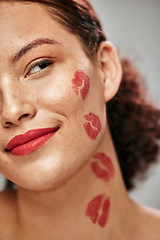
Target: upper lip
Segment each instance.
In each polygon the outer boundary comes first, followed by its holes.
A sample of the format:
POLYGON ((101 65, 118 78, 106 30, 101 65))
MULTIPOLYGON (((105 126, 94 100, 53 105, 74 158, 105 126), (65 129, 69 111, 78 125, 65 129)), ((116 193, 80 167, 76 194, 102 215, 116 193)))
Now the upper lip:
POLYGON ((50 133, 53 132, 57 131, 59 128, 59 126, 55 126, 57 127, 47 128, 43 128, 30 130, 23 134, 18 135, 11 139, 8 143, 6 147, 6 150, 10 150, 18 146, 33 140, 37 138, 50 133))

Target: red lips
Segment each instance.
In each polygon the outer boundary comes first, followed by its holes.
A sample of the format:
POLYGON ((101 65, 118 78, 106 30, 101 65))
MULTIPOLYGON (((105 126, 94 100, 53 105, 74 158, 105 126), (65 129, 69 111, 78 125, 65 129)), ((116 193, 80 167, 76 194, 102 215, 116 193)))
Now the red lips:
POLYGON ((74 77, 72 80, 72 86, 74 91, 77 95, 81 94, 83 101, 86 98, 89 92, 89 76, 85 74, 86 73, 82 70, 79 70, 75 72, 74 77))
POLYGON ((84 125, 85 130, 87 134, 91 139, 95 140, 100 132, 101 130, 101 123, 99 117, 93 113, 89 113, 89 115, 85 115, 84 117, 86 121, 86 123, 84 125))
POLYGON ((94 173, 97 177, 105 181, 107 181, 111 180, 109 179, 114 177, 114 167, 110 158, 103 153, 97 153, 94 157, 94 159, 98 159, 100 161, 95 161, 91 163, 91 166, 94 173), (102 168, 101 166, 102 164, 102 168))
POLYGON ((91 220, 94 224, 97 223, 102 227, 104 227, 106 224, 108 219, 110 204, 110 198, 104 198, 106 197, 102 194, 97 196, 92 200, 90 201, 87 207, 86 214, 86 216, 89 216, 91 220))
POLYGON ((19 156, 27 154, 34 151, 44 144, 44 143, 48 140, 58 131, 59 127, 56 127, 52 128, 48 128, 31 130, 23 134, 16 136, 7 144, 6 148, 7 152, 8 150, 11 154, 19 156))

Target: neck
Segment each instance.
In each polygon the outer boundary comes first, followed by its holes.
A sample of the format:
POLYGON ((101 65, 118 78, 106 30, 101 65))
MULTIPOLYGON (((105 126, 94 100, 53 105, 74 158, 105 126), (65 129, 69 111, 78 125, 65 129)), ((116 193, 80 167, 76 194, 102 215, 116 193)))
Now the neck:
POLYGON ((117 159, 111 138, 107 132, 107 138, 103 139, 101 145, 94 156, 78 173, 56 189, 47 191, 34 192, 18 187, 18 203, 19 221, 21 228, 21 233, 27 232, 27 234, 31 234, 39 239, 51 239, 71 239, 81 239, 85 240, 90 239, 106 239, 106 237, 115 237, 115 229, 118 229, 119 240, 120 238, 120 232, 124 233, 125 222, 128 222, 127 216, 131 215, 128 212, 132 203, 129 199, 121 176, 117 159), (98 153, 103 153, 103 157, 99 155, 96 155, 98 153), (98 164, 104 171, 99 170, 98 164), (106 149, 106 141, 108 146, 106 149))

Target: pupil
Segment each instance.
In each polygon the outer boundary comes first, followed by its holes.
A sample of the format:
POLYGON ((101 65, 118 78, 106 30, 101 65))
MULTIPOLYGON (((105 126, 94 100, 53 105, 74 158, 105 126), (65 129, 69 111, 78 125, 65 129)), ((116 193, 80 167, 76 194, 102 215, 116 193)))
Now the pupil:
POLYGON ((42 69, 47 68, 45 67, 49 66, 49 62, 46 62, 39 64, 39 67, 42 69))

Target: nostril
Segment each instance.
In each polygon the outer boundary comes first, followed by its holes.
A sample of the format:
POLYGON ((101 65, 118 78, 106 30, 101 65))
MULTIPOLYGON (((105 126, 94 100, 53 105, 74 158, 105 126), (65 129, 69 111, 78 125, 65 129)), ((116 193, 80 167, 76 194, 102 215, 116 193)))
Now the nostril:
POLYGON ((27 117, 29 116, 29 114, 25 114, 22 116, 27 117))
POLYGON ((14 100, 12 104, 10 102, 5 104, 7 104, 8 105, 4 105, 2 110, 1 117, 1 121, 2 125, 6 127, 10 127, 12 125, 18 125, 22 123, 20 122, 27 121, 35 116, 37 112, 35 106, 29 103, 21 104, 17 99, 15 103, 14 100))
POLYGON ((10 127, 12 125, 18 123, 21 119, 25 118, 24 119, 30 116, 30 114, 24 114, 20 116, 17 121, 12 121, 14 122, 8 121, 4 121, 3 125, 6 127, 10 127))
POLYGON ((12 125, 12 123, 10 122, 5 122, 5 125, 8 126, 12 125))
POLYGON ((20 116, 18 120, 22 120, 20 119, 25 118, 29 116, 31 114, 22 114, 24 115, 20 116))

